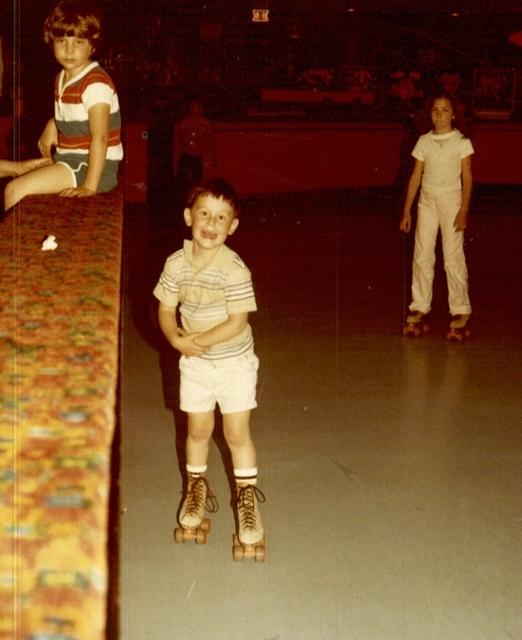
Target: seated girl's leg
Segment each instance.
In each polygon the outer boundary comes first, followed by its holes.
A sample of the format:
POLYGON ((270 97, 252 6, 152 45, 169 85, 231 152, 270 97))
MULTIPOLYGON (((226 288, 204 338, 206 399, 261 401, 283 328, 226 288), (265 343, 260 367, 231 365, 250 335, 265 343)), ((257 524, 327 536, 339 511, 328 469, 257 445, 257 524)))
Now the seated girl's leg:
POLYGON ((7 211, 25 197, 29 195, 60 193, 62 190, 75 186, 75 181, 72 173, 65 165, 52 163, 51 164, 34 169, 15 178, 6 185, 4 195, 4 207, 7 211))
POLYGON ((0 177, 16 177, 33 170, 53 163, 52 158, 38 158, 19 161, 13 161, 0 159, 0 177))
POLYGON ((16 168, 16 162, 0 159, 0 178, 10 177, 14 177, 18 175, 16 168))

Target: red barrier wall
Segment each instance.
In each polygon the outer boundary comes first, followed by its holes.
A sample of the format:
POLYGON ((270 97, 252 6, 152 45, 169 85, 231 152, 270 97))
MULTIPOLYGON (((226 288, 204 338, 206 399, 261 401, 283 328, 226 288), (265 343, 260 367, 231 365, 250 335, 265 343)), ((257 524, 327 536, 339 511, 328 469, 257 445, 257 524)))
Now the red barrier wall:
POLYGON ((473 126, 472 138, 475 151, 473 162, 473 174, 476 182, 495 184, 522 184, 522 124, 478 124, 473 126))
MULTIPOLYGON (((401 124, 297 122, 293 123, 270 123, 233 122, 215 124, 217 165, 211 171, 230 180, 241 193, 251 193, 389 186, 394 184, 401 166, 401 153, 410 153, 402 148, 405 142, 405 131, 401 124)), ((522 184, 522 163, 520 159, 522 144, 522 124, 476 123, 473 128, 473 143, 476 150, 472 165, 475 183, 500 184, 522 184)))
POLYGON ((404 133, 401 125, 334 124, 313 122, 296 124, 274 123, 269 125, 244 123, 220 123, 215 126, 217 165, 214 172, 230 180, 240 192, 251 193, 381 186, 393 184, 400 166, 400 147, 404 133))

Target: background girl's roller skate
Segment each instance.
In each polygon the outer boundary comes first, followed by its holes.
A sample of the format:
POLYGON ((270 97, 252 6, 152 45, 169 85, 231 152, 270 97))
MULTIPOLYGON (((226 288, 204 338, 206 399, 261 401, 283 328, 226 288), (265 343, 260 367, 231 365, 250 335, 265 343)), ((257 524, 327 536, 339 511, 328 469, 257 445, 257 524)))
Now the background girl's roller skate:
POLYGON ((403 332, 404 335, 410 337, 419 337, 426 334, 429 329, 428 325, 425 319, 427 315, 421 312, 413 312, 408 315, 406 319, 406 323, 403 332))
POLYGON ((470 316, 469 314, 461 314, 453 316, 450 322, 450 330, 447 334, 447 339, 451 342, 462 342, 466 339, 470 337, 471 333, 468 324, 470 316))

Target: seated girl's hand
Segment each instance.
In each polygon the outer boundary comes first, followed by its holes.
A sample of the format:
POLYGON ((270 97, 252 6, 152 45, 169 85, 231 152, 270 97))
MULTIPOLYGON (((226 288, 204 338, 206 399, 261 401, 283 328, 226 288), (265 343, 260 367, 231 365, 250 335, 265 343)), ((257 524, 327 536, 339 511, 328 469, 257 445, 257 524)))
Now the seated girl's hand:
POLYGON ((71 188, 65 189, 59 193, 60 196, 65 197, 88 197, 96 195, 96 192, 90 189, 83 187, 77 187, 75 188, 71 188))
POLYGON ((57 146, 58 140, 58 131, 54 119, 50 119, 47 123, 38 141, 37 145, 40 152, 42 156, 47 158, 51 158, 53 147, 57 146))

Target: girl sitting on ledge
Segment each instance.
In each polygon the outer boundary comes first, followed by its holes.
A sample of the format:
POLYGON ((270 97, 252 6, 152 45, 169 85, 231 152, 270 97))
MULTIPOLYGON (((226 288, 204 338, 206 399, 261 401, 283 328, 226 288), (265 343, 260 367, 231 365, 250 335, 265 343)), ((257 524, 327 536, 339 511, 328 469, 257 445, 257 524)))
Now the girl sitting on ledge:
POLYGON ((99 44, 101 32, 101 16, 90 2, 65 0, 59 3, 47 18, 44 25, 44 37, 62 68, 55 81, 54 117, 48 121, 38 142, 42 159, 17 162, 0 161, 0 177, 13 176, 13 180, 7 183, 4 194, 4 206, 7 211, 26 196, 37 194, 59 194, 65 197, 85 197, 112 190, 117 184, 118 167, 123 155, 120 134, 121 123, 118 97, 111 78, 92 58, 99 44))

